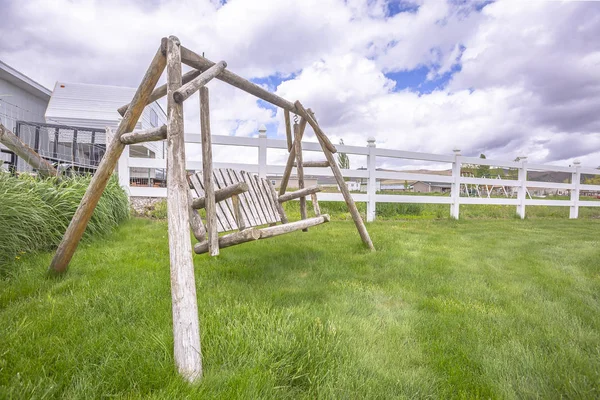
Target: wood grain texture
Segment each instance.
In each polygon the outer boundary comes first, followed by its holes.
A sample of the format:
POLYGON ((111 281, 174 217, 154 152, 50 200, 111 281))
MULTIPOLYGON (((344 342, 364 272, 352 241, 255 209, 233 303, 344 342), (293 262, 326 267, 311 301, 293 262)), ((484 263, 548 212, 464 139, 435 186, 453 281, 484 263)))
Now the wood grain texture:
MULTIPOLYGON (((216 78, 255 96, 267 102, 297 114, 296 108, 293 102, 284 99, 277 95, 268 91, 257 85, 235 74, 228 70, 225 70, 220 74, 216 78)), ((198 70, 204 71, 216 64, 215 63, 205 58, 182 46, 181 52, 182 54, 182 62, 187 65, 198 70)))
MULTIPOLYGON (((304 174, 303 163, 302 144, 302 140, 303 130, 301 133, 299 128, 294 131, 294 143, 296 159, 296 167, 298 183, 298 187, 300 190, 304 189, 304 174)), ((304 196, 299 197, 300 211, 301 219, 303 220, 307 219, 307 214, 306 197, 304 196)), ((309 228, 304 228, 302 232, 307 232, 309 228)))
MULTIPOLYGON (((147 101, 146 105, 150 104, 155 101, 160 99, 167 94, 167 85, 165 84, 156 88, 152 93, 147 101)), ((192 70, 183 75, 182 79, 182 83, 185 84, 189 82, 201 74, 201 71, 196 70, 192 70)), ((127 104, 122 106, 117 110, 121 116, 124 116, 130 104, 127 104)))
MULTIPOLYGON (((194 174, 189 177, 190 181, 192 182, 192 186, 198 197, 203 198, 205 197, 205 193, 204 188, 203 179, 201 174, 194 174)), ((218 232, 222 232, 226 230, 222 225, 218 219, 217 218, 218 232)))
POLYGON ((127 145, 153 141, 163 140, 167 138, 167 125, 162 125, 161 127, 153 128, 148 130, 128 133, 121 135, 120 142, 127 145))
POLYGON ((234 210, 234 216, 239 230, 243 230, 246 229, 246 225, 241 206, 239 196, 235 195, 231 197, 232 203, 234 210))
POLYGON ((183 86, 178 90, 174 94, 174 98, 177 103, 182 103, 193 94, 198 91, 201 87, 205 86, 208 82, 217 76, 226 68, 227 64, 225 61, 220 61, 220 62, 211 67, 195 78, 183 86))
MULTIPOLYGON (((303 164, 302 164, 304 168, 320 168, 329 167, 329 162, 327 161, 303 161, 303 164)), ((297 167, 297 163, 294 163, 294 167, 297 167)))
POLYGON ((318 185, 297 190, 293 192, 287 192, 283 195, 280 195, 278 199, 279 203, 281 203, 310 195, 321 191, 322 187, 318 185))
POLYGON ((21 140, 11 131, 2 124, 0 122, 0 142, 35 169, 37 170, 39 175, 44 177, 57 176, 57 171, 51 163, 44 159, 35 151, 21 140))
MULTIPOLYGON (((224 188, 215 191, 215 201, 218 202, 222 201, 235 195, 238 195, 247 191, 248 191, 248 185, 244 182, 237 182, 239 183, 232 184, 224 188)), ((206 197, 200 197, 193 200, 191 205, 193 209, 201 209, 205 208, 206 197)))
POLYGON ((102 158, 98 167, 78 207, 50 265, 48 270, 60 273, 66 270, 99 200, 106 186, 125 147, 120 141, 120 137, 125 133, 132 132, 142 112, 166 65, 166 59, 160 48, 154 57, 139 86, 113 138, 107 147, 107 151, 102 158))
POLYGON ((212 155, 212 145, 210 123, 209 89, 203 86, 199 91, 200 95, 201 138, 202 145, 203 180, 205 193, 205 203, 207 226, 209 252, 211 256, 215 256, 219 254, 217 216, 213 178, 212 155))
MULTIPOLYGON (((219 247, 224 248, 247 242, 257 240, 260 238, 261 234, 257 229, 253 228, 249 228, 242 231, 235 232, 219 237, 219 247)), ((207 242, 203 242, 201 243, 197 243, 194 247, 194 252, 197 254, 202 254, 208 252, 209 247, 207 242)))
POLYGON ((286 136, 287 142, 288 152, 292 151, 293 141, 292 135, 291 124, 290 114, 289 110, 284 110, 284 116, 286 132, 286 136))
POLYGON ((186 178, 183 106, 175 102, 172 95, 181 85, 181 66, 179 40, 172 36, 168 38, 167 49, 167 124, 168 128, 167 141, 167 206, 171 288, 174 348, 174 358, 179 373, 191 383, 202 377, 202 367, 199 326, 196 291, 190 232, 189 205, 188 201, 189 189, 186 178))
MULTIPOLYGON (((238 194, 238 196, 242 213, 242 217, 244 218, 244 223, 246 227, 258 225, 254 223, 254 219, 248 203, 247 197, 247 190, 238 194)), ((240 180, 232 169, 222 169, 220 171, 224 178, 226 182, 230 185, 245 183, 240 180)))
POLYGON ((311 201, 313 205, 313 209, 316 216, 320 216, 321 214, 320 208, 317 197, 316 193, 311 193, 311 201))
POLYGON ((193 208, 191 206, 193 200, 190 192, 188 189, 188 204, 191 204, 188 208, 189 215, 190 221, 190 225, 193 234, 196 239, 201 242, 206 240, 206 230, 203 223, 201 218, 197 211, 193 208))
POLYGON ((327 222, 329 222, 330 218, 328 214, 323 214, 323 215, 316 217, 289 223, 260 229, 260 238, 263 239, 281 235, 289 233, 294 231, 301 230, 327 222))
MULTIPOLYGON (((287 188, 293 167, 296 160, 296 150, 295 143, 292 147, 292 149, 288 155, 288 158, 284 172, 281 180, 279 192, 280 195, 284 194, 287 188)), ((294 124, 294 133, 298 129, 302 137, 307 124, 306 119, 302 118, 299 124, 294 124), (295 127, 298 126, 298 128, 295 127)))

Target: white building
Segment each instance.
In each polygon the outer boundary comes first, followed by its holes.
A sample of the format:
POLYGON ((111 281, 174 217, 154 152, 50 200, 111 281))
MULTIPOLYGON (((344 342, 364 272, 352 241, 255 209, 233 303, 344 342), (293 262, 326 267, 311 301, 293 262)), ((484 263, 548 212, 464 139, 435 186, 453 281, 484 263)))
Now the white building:
MULTIPOLYGON (((51 91, 15 69, 0 61, 0 122, 10 130, 15 131, 17 121, 28 121, 41 123, 45 122, 44 116, 48 103, 50 99, 51 91)), ((33 137, 24 134, 20 138, 33 147, 33 137)), ((10 161, 11 155, 0 151, 0 160, 5 161, 10 161)), ((18 160, 18 170, 27 170, 28 166, 22 160, 18 160)), ((4 146, 0 144, 0 149, 7 150, 4 146)))

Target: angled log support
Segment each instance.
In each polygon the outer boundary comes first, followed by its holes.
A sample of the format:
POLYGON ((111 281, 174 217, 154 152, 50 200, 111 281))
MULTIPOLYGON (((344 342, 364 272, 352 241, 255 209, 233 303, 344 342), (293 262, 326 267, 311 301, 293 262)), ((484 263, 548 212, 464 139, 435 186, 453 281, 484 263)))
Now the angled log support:
POLYGON ((320 127, 317 122, 312 111, 305 109, 302 104, 298 100, 295 103, 296 108, 301 116, 306 119, 308 123, 313 129, 317 137, 324 143, 326 148, 332 153, 335 154, 337 151, 336 147, 334 146, 320 127))
MULTIPOLYGON (((222 189, 216 190, 214 193, 215 202, 219 202, 227 199, 231 197, 248 191, 248 187, 247 183, 243 182, 238 182, 222 189)), ((191 204, 193 209, 201 209, 205 208, 206 202, 206 197, 201 197, 193 200, 191 204)))
POLYGON ((162 125, 161 127, 153 128, 148 130, 136 132, 127 133, 121 136, 120 141, 124 144, 128 145, 146 142, 154 141, 163 140, 167 138, 167 125, 162 125))
POLYGON ((44 159, 35 151, 22 141, 12 132, 0 123, 0 142, 30 165, 37 170, 40 175, 45 177, 57 175, 57 171, 51 163, 44 159))
POLYGON ((198 91, 201 87, 205 86, 208 82, 217 76, 225 69, 227 65, 225 61, 221 61, 216 64, 183 86, 178 90, 174 94, 174 98, 177 103, 182 103, 193 94, 198 91))
POLYGON ((287 192, 284 194, 279 196, 278 201, 281 203, 295 199, 307 196, 321 191, 322 187, 318 185, 302 189, 292 192, 287 192))
MULTIPOLYGON (((292 148, 289 154, 285 169, 281 181, 279 192, 280 195, 284 194, 286 190, 296 158, 296 147, 293 143, 292 148)), ((298 128, 299 136, 302 137, 307 123, 305 118, 301 118, 298 128)))
POLYGON ((202 366, 197 301, 190 233, 189 198, 189 188, 186 177, 183 105, 174 101, 173 93, 181 87, 181 65, 179 40, 172 36, 168 38, 167 49, 167 114, 168 122, 167 151, 167 194, 168 228, 172 308, 175 363, 180 374, 191 383, 202 377, 202 366))
MULTIPOLYGON (((295 131, 294 142, 296 157, 297 169, 298 187, 300 190, 304 189, 304 176, 302 152, 302 134, 304 133, 299 131, 299 126, 294 125, 295 131)), ((301 219, 305 220, 307 218, 306 197, 302 195, 299 199, 300 207, 300 211, 301 219)), ((307 232, 309 228, 304 228, 303 231, 307 232)))
MULTIPOLYGON (((50 265, 49 270, 60 273, 66 270, 99 200, 114 170, 118 160, 126 145, 119 140, 122 135, 133 130, 142 112, 166 65, 166 59, 160 47, 151 63, 123 118, 100 163, 78 207, 50 265)), ((162 39, 165 44, 166 39, 162 39)))

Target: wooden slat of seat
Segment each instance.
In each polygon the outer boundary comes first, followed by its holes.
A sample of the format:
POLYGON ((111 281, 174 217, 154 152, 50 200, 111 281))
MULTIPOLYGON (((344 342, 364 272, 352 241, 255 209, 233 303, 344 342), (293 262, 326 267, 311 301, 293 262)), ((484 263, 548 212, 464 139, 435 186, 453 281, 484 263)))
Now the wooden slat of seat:
MULTIPOLYGON (((224 204, 221 202, 217 202, 215 207, 216 211, 217 218, 218 224, 218 232, 225 232, 233 230, 237 228, 232 227, 225 215, 224 204)), ((202 173, 198 172, 195 176, 196 176, 196 182, 203 191, 202 195, 205 196, 203 181, 202 177, 202 173)), ((216 182, 214 182, 215 186, 215 190, 219 188, 216 182)), ((214 172, 213 174, 213 181, 214 179, 214 172)))
POLYGON ((256 192, 254 188, 255 186, 252 179, 251 175, 244 171, 240 171, 244 180, 248 184, 249 188, 248 194, 249 193, 252 199, 255 211, 257 216, 257 222, 260 222, 261 225, 268 224, 268 222, 262 208, 258 197, 256 192))
POLYGON ((253 175, 251 176, 256 193, 268 223, 274 223, 277 221, 273 217, 269 210, 268 202, 264 195, 263 190, 261 190, 261 184, 259 179, 257 175, 253 175))
MULTIPOLYGON (((203 184, 202 183, 201 175, 199 172, 198 174, 194 174, 190 176, 190 180, 194 189, 195 190, 198 197, 205 197, 205 193, 203 184)), ((223 232, 227 230, 225 228, 222 223, 219 219, 217 214, 217 228, 219 232, 223 232)))
POLYGON ((267 179, 259 179, 262 185, 262 189, 267 197, 271 213, 272 213, 274 218, 277 222, 281 222, 281 217, 277 208, 277 203, 274 201, 276 201, 273 197, 272 192, 267 179))
MULTIPOLYGON (((246 227, 257 226, 253 222, 253 218, 248 206, 247 201, 244 195, 247 193, 243 193, 240 195, 238 195, 240 207, 242 212, 242 218, 246 227)), ((229 185, 235 184, 239 182, 235 176, 230 169, 221 169, 221 173, 223 176, 225 182, 229 185)))
MULTIPOLYGON (((237 222, 235 218, 235 213, 232 202, 231 198, 228 198, 217 203, 217 204, 222 206, 223 216, 227 221, 227 222, 232 229, 230 230, 237 230, 238 226, 237 222)), ((227 186, 224 181, 219 169, 214 169, 213 172, 214 180, 216 189, 222 189, 227 186)))
MULTIPOLYGON (((247 193, 243 193, 242 198, 245 200, 249 214, 248 215, 250 223, 249 226, 257 226, 261 225, 254 201, 252 197, 251 193, 245 192, 247 193)), ((230 174, 234 176, 237 181, 246 183, 243 177, 241 172, 236 170, 230 169, 230 174)))

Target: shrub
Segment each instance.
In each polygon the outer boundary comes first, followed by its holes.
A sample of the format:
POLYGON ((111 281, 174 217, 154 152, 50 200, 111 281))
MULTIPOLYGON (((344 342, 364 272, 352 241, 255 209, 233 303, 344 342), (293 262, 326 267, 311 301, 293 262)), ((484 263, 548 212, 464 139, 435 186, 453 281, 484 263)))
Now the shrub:
MULTIPOLYGON (((0 272, 10 262, 24 253, 54 248, 58 245, 90 181, 91 176, 77 177, 68 177, 43 179, 23 174, 18 177, 0 171, 0 272)), ((84 238, 107 233, 130 215, 127 196, 114 177, 109 182, 85 231, 84 238)))

